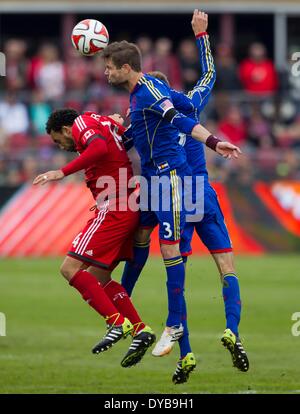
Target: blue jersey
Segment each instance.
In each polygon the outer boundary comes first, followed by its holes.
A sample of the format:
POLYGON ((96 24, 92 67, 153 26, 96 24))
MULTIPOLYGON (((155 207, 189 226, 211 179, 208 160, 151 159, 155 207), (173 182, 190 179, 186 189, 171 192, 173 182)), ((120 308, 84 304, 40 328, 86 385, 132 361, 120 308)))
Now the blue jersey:
MULTIPOLYGON (((207 34, 197 39, 197 44, 201 68, 201 76, 194 88, 189 92, 187 94, 171 89, 170 93, 174 105, 177 110, 198 122, 202 111, 207 103, 216 79, 216 74, 207 34)), ((204 147, 202 143, 194 139, 188 134, 181 134, 180 141, 184 148, 185 149, 188 163, 192 170, 193 175, 202 175, 206 178, 208 176, 206 166, 204 147)))
POLYGON ((149 75, 142 75, 130 96, 130 107, 131 127, 124 133, 127 140, 132 134, 132 142, 138 152, 141 159, 142 174, 158 174, 187 165, 186 154, 183 148, 179 143, 179 132, 189 135, 194 127, 198 122, 195 118, 191 119, 175 110, 172 99, 171 90, 165 83, 149 75))

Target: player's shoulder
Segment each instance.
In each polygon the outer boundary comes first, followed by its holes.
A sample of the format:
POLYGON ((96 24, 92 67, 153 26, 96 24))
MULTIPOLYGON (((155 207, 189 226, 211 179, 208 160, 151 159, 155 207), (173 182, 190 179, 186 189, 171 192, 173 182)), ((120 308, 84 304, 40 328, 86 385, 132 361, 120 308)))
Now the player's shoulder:
POLYGON ((155 101, 163 99, 165 97, 169 97, 170 95, 169 89, 165 83, 149 75, 143 75, 138 82, 140 86, 141 94, 142 96, 151 98, 151 100, 155 100, 155 101))
POLYGON ((102 116, 97 114, 93 112, 85 112, 77 117, 74 121, 72 128, 72 135, 76 142, 78 141, 84 146, 88 139, 94 135, 99 134, 102 136, 104 135, 103 121, 105 121, 102 116))
POLYGON ((84 113, 78 116, 75 120, 73 125, 73 129, 76 130, 82 131, 88 128, 95 127, 100 127, 103 122, 107 122, 108 121, 107 117, 98 114, 94 112, 84 112, 84 113))

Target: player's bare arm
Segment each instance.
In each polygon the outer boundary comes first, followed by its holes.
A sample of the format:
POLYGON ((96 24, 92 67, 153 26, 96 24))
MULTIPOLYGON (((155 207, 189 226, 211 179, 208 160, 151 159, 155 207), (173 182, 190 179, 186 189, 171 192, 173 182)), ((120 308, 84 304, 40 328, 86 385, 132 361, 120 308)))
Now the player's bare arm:
POLYGON ((110 118, 116 122, 122 125, 124 124, 124 118, 119 114, 114 114, 112 115, 108 115, 109 119, 110 118))
POLYGON ((193 15, 192 21, 191 22, 193 31, 196 37, 199 33, 207 32, 208 22, 208 15, 205 13, 196 9, 195 8, 193 15))

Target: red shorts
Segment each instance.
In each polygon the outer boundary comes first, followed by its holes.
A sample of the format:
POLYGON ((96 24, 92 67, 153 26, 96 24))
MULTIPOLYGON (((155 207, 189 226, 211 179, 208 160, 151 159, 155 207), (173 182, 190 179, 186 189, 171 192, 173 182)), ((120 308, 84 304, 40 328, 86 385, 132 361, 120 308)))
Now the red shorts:
POLYGON ((100 209, 95 211, 95 217, 89 220, 84 228, 75 238, 67 255, 77 259, 88 265, 100 267, 105 269, 112 270, 122 260, 131 260, 133 256, 133 245, 134 235, 139 223, 139 212, 127 211, 109 211, 108 203, 103 205, 100 209))

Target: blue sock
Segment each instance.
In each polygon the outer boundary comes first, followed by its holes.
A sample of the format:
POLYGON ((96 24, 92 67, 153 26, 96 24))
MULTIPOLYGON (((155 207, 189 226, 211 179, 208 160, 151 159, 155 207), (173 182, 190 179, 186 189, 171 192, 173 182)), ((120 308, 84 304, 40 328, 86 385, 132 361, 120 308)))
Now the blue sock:
POLYGON ((121 279, 121 283, 127 292, 130 297, 137 281, 149 256, 150 244, 150 240, 144 243, 135 242, 134 251, 134 256, 132 261, 127 261, 124 268, 123 274, 121 279))
POLYGON ((239 288, 239 284, 237 276, 233 273, 229 273, 223 276, 223 296, 225 308, 226 322, 226 328, 228 328, 238 337, 238 326, 240 321, 241 307, 240 293, 239 288))
POLYGON ((187 322, 187 312, 185 298, 183 295, 182 309, 181 322, 184 328, 184 333, 182 337, 179 340, 180 353, 181 359, 185 357, 187 353, 192 352, 191 347, 189 341, 189 332, 187 322))
POLYGON ((181 322, 183 295, 185 272, 183 261, 181 256, 179 256, 169 259, 164 259, 164 263, 166 267, 167 275, 168 306, 169 313, 167 319, 166 326, 170 327, 173 326, 179 326, 181 322))

